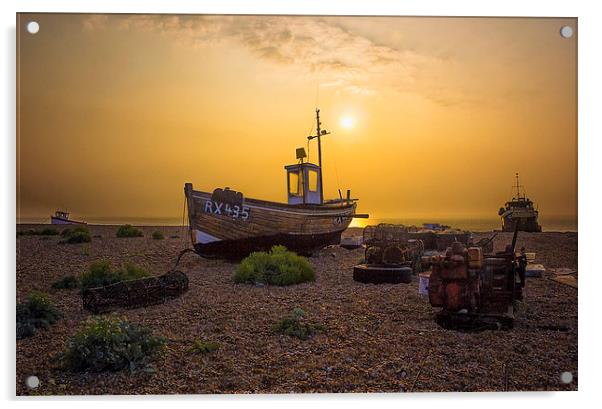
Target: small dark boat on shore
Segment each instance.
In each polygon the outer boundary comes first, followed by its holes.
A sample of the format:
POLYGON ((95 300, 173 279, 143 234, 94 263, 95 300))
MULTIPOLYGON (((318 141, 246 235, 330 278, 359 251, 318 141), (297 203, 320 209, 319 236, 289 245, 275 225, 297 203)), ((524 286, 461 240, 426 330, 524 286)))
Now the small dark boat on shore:
POLYGON ((57 210, 54 215, 50 215, 51 223, 57 225, 62 224, 75 224, 84 225, 88 223, 81 221, 77 221, 69 219, 69 213, 65 211, 63 211, 57 210))
POLYGON ((426 230, 439 231, 443 231, 451 229, 451 227, 447 225, 445 225, 438 223, 423 223, 422 227, 426 230))
POLYGON ((323 200, 321 148, 320 138, 329 133, 320 128, 319 110, 316 110, 317 131, 315 135, 308 136, 308 140, 317 139, 318 147, 319 165, 303 161, 307 157, 303 148, 297 149, 298 163, 285 166, 287 177, 288 203, 284 203, 248 198, 241 193, 230 189, 215 189, 212 193, 194 190, 191 183, 186 183, 184 189, 187 202, 189 225, 192 243, 197 253, 205 257, 224 258, 241 258, 254 251, 268 250, 274 245, 282 245, 301 254, 309 254, 325 246, 340 243, 341 233, 347 228, 354 217, 368 217, 355 213, 358 199, 352 199, 348 189, 345 199, 339 191, 339 199, 323 200))
POLYGON ((519 176, 516 172, 516 184, 514 187, 516 190, 516 196, 510 201, 505 203, 505 207, 501 207, 498 213, 502 219, 502 231, 507 232, 512 232, 516 230, 518 225, 518 231, 531 232, 541 232, 542 228, 538 223, 538 211, 534 206, 533 202, 527 197, 524 192, 521 195, 521 186, 519 183, 519 176))

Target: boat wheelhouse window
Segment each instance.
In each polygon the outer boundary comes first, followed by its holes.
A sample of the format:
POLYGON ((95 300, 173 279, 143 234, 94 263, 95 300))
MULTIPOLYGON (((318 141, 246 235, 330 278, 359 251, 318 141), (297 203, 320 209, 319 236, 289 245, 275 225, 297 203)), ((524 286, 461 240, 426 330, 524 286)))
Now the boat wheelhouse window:
POLYGON ((288 173, 289 177, 289 194, 292 196, 303 196, 303 172, 296 172, 292 171, 288 173))
POLYGON ((313 170, 314 169, 309 169, 308 172, 308 188, 310 192, 317 192, 318 188, 318 176, 317 171, 313 170))

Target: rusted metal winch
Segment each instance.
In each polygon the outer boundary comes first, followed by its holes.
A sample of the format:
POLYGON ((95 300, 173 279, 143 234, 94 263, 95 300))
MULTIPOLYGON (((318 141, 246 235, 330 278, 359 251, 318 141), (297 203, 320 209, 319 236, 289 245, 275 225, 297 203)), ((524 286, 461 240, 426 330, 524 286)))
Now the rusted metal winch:
POLYGON ((481 247, 467 247, 455 241, 447 250, 445 256, 432 256, 432 271, 429 281, 429 301, 433 307, 443 307, 437 315, 437 322, 443 327, 453 329, 488 329, 511 328, 513 324, 516 301, 522 299, 522 290, 525 284, 526 257, 523 252, 517 256, 515 250, 517 231, 515 231, 512 244, 506 247, 505 251, 493 254, 485 255, 481 247))

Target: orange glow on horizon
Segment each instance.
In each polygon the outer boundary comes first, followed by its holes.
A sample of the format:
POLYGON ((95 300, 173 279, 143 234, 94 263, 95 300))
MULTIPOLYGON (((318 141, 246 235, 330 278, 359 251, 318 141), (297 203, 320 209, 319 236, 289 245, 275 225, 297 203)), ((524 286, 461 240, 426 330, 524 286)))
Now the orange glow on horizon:
MULTIPOLYGON (((514 174, 519 171, 528 196, 538 205, 541 214, 577 217, 576 36, 566 40, 559 35, 559 27, 569 24, 576 28, 576 19, 534 18, 303 17, 40 14, 20 15, 18 51, 18 218, 45 217, 61 207, 80 217, 182 217, 184 182, 206 192, 226 185, 254 198, 286 202, 284 165, 295 163, 295 147, 307 147, 307 136, 315 131, 315 106, 320 107, 323 127, 332 133, 322 138, 325 198, 337 198, 339 189, 359 199, 358 212, 371 214, 371 219, 354 219, 353 226, 384 218, 497 217, 498 208, 510 198, 514 174), (24 27, 32 18, 40 23, 40 32, 31 36, 24 27)), ((317 146, 311 141, 308 158, 317 164, 317 146)))

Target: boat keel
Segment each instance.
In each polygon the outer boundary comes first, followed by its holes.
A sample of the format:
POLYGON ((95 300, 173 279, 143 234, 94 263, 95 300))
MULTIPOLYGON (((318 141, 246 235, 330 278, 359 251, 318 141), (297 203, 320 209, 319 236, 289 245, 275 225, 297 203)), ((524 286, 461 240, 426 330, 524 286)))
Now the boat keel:
POLYGON ((343 230, 320 234, 305 235, 283 234, 279 234, 267 236, 253 237, 235 240, 223 240, 206 243, 195 243, 194 247, 197 253, 206 258, 219 258, 236 260, 240 260, 255 251, 269 251, 273 245, 282 245, 298 254, 309 256, 314 252, 326 246, 339 244, 343 230))

